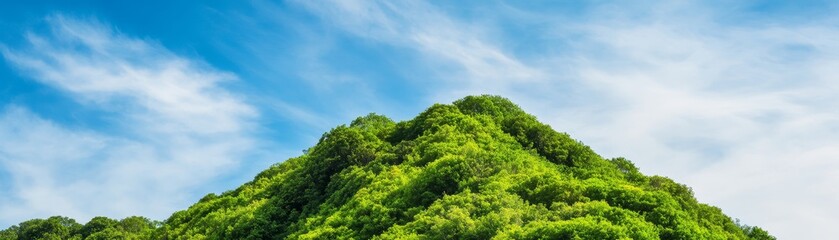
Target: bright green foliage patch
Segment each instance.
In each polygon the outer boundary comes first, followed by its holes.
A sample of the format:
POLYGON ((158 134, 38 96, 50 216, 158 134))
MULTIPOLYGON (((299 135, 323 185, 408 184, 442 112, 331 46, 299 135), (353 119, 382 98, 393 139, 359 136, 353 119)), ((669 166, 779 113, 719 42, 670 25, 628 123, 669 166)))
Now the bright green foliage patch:
POLYGON ((27 239, 70 240, 93 239, 148 239, 152 234, 162 223, 150 220, 144 217, 133 216, 120 220, 116 220, 103 217, 95 217, 87 223, 83 225, 78 223, 74 220, 66 217, 55 216, 47 219, 32 219, 11 227, 5 230, 0 231, 0 240, 27 239))
MULTIPOLYGON (((357 119, 348 126, 340 126, 323 135, 318 144, 301 156, 274 165, 243 186, 220 195, 210 194, 188 209, 174 213, 162 226, 146 233, 142 238, 161 239, 510 239, 775 239, 759 228, 739 225, 717 208, 696 202, 690 189, 665 177, 642 175, 630 161, 622 158, 604 159, 587 146, 543 124, 506 99, 495 96, 473 96, 459 100, 451 105, 434 105, 413 120, 396 123, 383 116, 372 114, 357 119)), ((112 220, 101 218, 81 227, 59 221, 58 234, 66 232, 91 239, 97 234, 117 234, 129 231, 112 220)), ((2 239, 32 239, 25 229, 32 220, 0 232, 2 239)))

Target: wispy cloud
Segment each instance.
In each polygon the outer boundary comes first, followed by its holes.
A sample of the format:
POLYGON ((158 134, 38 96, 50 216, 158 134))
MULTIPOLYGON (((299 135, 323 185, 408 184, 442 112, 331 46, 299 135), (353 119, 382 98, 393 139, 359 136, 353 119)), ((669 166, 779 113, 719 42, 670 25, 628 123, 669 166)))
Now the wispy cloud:
POLYGON ((11 224, 27 218, 59 214, 84 219, 97 215, 120 216, 143 214, 161 220, 175 210, 185 207, 194 199, 196 184, 204 184, 225 172, 219 170, 236 167, 238 162, 256 144, 249 133, 258 112, 241 98, 224 89, 221 85, 224 81, 235 80, 235 75, 216 70, 198 61, 178 56, 155 42, 125 35, 105 24, 92 20, 82 20, 57 15, 46 18, 48 33, 26 33, 27 46, 3 49, 3 56, 26 76, 48 86, 58 89, 74 101, 80 101, 85 107, 101 109, 111 114, 115 131, 101 132, 64 126, 59 123, 38 116, 22 106, 7 106, 0 118, 0 161, 12 179, 13 196, 8 196, 0 201, 0 221, 11 224))
POLYGON ((430 74, 441 82, 433 82, 437 100, 446 100, 465 93, 501 93, 515 100, 560 131, 567 131, 607 156, 628 156, 647 173, 670 176, 693 187, 701 201, 722 207, 725 212, 748 223, 764 227, 781 238, 820 238, 839 234, 831 225, 839 224, 839 220, 833 216, 839 209, 830 203, 839 201, 839 192, 829 185, 839 182, 839 150, 839 109, 837 96, 839 60, 839 34, 834 19, 819 17, 804 21, 785 23, 770 19, 754 20, 761 13, 742 13, 748 6, 717 7, 693 2, 650 4, 608 4, 582 7, 570 17, 555 13, 557 9, 536 9, 511 5, 487 7, 498 19, 480 20, 453 14, 422 2, 395 3, 342 1, 322 4, 307 1, 302 4, 337 27, 360 38, 416 51, 425 57, 425 64, 438 64, 439 70, 430 74), (515 31, 534 35, 527 43, 540 50, 520 51, 501 44, 502 39, 516 41, 515 31), (499 21, 518 21, 514 32, 499 21))
POLYGON ((435 7, 420 1, 387 2, 383 1, 345 1, 317 2, 301 1, 300 3, 308 9, 350 33, 363 38, 413 50, 429 60, 428 63, 434 65, 433 69, 446 69, 445 74, 434 74, 427 77, 443 78, 444 81, 459 83, 459 89, 489 89, 501 91, 515 84, 538 82, 544 78, 541 70, 527 65, 508 52, 503 51, 487 38, 482 38, 482 26, 458 21, 446 15, 435 7))
POLYGON ((328 120, 323 117, 299 107, 284 102, 276 101, 273 104, 274 109, 280 114, 287 118, 287 119, 291 119, 300 124, 303 124, 311 126, 316 129, 328 129, 332 127, 328 120))
POLYGON ((581 102, 579 106, 550 115, 557 126, 565 126, 588 143, 610 156, 627 155, 649 172, 671 176, 693 187, 699 199, 721 207, 728 213, 749 223, 765 227, 782 238, 817 238, 839 234, 827 225, 839 223, 832 213, 839 209, 826 202, 839 201, 839 192, 823 184, 838 182, 839 138, 835 137, 839 124, 839 100, 834 93, 839 83, 835 78, 839 65, 839 46, 835 40, 839 32, 822 18, 806 24, 776 24, 744 25, 717 21, 716 10, 689 5, 653 8, 648 17, 639 19, 613 18, 613 12, 605 10, 593 13, 598 21, 589 22, 580 27, 587 41, 574 64, 577 80, 598 100, 581 102), (590 55, 585 51, 597 48, 606 51, 607 55, 590 55), (814 231, 802 226, 823 226, 814 231))

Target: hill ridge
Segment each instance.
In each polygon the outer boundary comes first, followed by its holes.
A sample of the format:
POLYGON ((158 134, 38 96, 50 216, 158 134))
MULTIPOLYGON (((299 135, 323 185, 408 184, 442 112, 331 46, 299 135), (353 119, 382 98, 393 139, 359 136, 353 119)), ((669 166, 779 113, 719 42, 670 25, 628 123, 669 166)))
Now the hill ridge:
MULTIPOLYGON (((629 160, 622 158, 607 159, 595 153, 591 148, 563 133, 557 132, 503 97, 484 95, 466 97, 451 104, 435 104, 411 120, 396 123, 384 116, 371 113, 326 132, 316 144, 302 155, 273 165, 242 186, 218 195, 209 194, 187 209, 175 213, 167 220, 132 236, 155 239, 371 239, 637 239, 775 239, 760 228, 741 225, 722 213, 719 208, 697 202, 690 188, 662 176, 645 176, 629 160)), ((99 232, 78 236, 90 239, 99 232)))

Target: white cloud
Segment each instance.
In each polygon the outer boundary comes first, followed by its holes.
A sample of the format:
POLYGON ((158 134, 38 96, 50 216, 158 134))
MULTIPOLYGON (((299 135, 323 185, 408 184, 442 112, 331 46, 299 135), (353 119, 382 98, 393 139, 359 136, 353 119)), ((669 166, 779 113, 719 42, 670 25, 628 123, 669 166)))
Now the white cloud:
POLYGON ((516 41, 516 36, 485 34, 506 32, 492 21, 466 22, 423 3, 341 2, 325 4, 304 2, 308 9, 358 37, 420 52, 430 64, 455 63, 459 68, 443 68, 428 75, 449 82, 466 82, 465 86, 434 82, 428 84, 441 86, 436 100, 447 101, 466 93, 500 93, 514 100, 543 120, 585 142, 607 157, 626 156, 638 164, 645 173, 669 176, 692 187, 700 201, 722 207, 726 213, 748 224, 761 226, 782 239, 789 238, 816 239, 838 235, 835 202, 839 202, 839 192, 831 185, 839 182, 839 137, 839 108, 837 72, 839 68, 839 34, 832 19, 814 19, 804 24, 787 24, 765 20, 744 24, 734 23, 731 10, 687 2, 649 6, 613 4, 592 8, 573 17, 554 15, 547 9, 517 9, 509 5, 494 10, 500 16, 510 15, 524 27, 535 26, 534 31, 547 29, 532 44, 569 46, 559 54, 548 51, 535 55, 517 54, 497 43, 501 38, 516 41))
POLYGON ((398 2, 378 1, 340 1, 322 2, 300 1, 306 8, 347 31, 360 37, 414 50, 429 58, 435 68, 454 69, 457 74, 452 73, 427 75, 430 77, 443 77, 448 81, 455 82, 470 88, 492 89, 500 91, 514 84, 538 82, 543 78, 541 71, 529 66, 510 54, 502 51, 492 42, 480 37, 482 31, 479 25, 469 24, 451 19, 433 6, 420 1, 402 1, 398 2), (448 67, 454 63, 454 68, 448 67))
POLYGON ((206 134, 241 131, 240 117, 254 115, 253 110, 217 87, 218 82, 235 78, 230 74, 216 71, 189 60, 178 57, 155 44, 123 36, 100 24, 81 22, 59 16, 48 18, 52 25, 55 39, 45 39, 32 33, 27 36, 33 48, 23 52, 4 51, 4 57, 30 73, 38 80, 69 92, 82 99, 105 103, 112 103, 125 98, 144 112, 139 118, 154 116, 161 119, 138 119, 144 121, 160 121, 153 124, 161 131, 179 130, 196 133, 206 134))
POLYGON ((220 86, 223 81, 235 79, 234 75, 216 70, 197 61, 177 56, 156 43, 124 35, 101 23, 52 15, 47 20, 50 32, 46 34, 26 34, 29 46, 14 49, 3 48, 3 56, 26 75, 39 82, 60 90, 72 99, 87 107, 105 110, 110 113, 117 130, 77 129, 40 117, 20 106, 9 106, 0 117, 0 162, 11 177, 14 194, 0 200, 0 222, 11 224, 30 218, 52 215, 67 215, 83 221, 95 215, 118 217, 142 215, 162 220, 176 210, 186 207, 193 201, 199 184, 205 184, 231 168, 254 147, 255 141, 249 133, 257 113, 254 108, 220 86))
MULTIPOLYGON (((839 139, 836 135, 839 124, 839 100, 834 93, 839 82, 835 81, 836 68, 826 69, 839 63, 839 46, 834 40, 839 32, 819 22, 810 26, 725 26, 709 21, 665 21, 690 16, 673 8, 654 13, 650 24, 620 24, 608 21, 587 23, 586 30, 591 46, 609 51, 609 59, 588 56, 584 50, 578 53, 581 60, 575 64, 580 84, 592 89, 593 96, 608 100, 581 101, 581 105, 572 110, 559 110, 557 114, 545 115, 608 156, 628 156, 649 173, 671 176, 693 187, 701 201, 722 207, 725 212, 750 224, 762 226, 779 237, 817 239, 838 234, 837 230, 826 226, 839 224, 839 220, 832 216, 839 211, 831 202, 839 201, 839 192, 828 186, 839 181, 835 174, 839 169, 839 139), (605 105, 605 111, 585 111, 586 107, 596 109, 605 105)), ((697 10, 698 19, 714 18, 713 12, 697 10)), ((615 21, 632 22, 626 18, 615 21)))
POLYGON ((332 127, 332 125, 328 119, 327 119, 300 107, 285 102, 279 101, 275 101, 272 105, 278 113, 282 114, 285 118, 292 119, 301 124, 305 124, 310 126, 316 129, 328 129, 332 127))

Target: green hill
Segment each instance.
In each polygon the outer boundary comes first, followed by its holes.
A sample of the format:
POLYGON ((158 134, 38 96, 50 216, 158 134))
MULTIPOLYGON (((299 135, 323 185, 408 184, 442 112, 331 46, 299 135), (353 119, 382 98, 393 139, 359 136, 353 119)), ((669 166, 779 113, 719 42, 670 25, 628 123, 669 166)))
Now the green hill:
POLYGON ((473 96, 461 99, 450 105, 435 104, 414 119, 397 123, 384 116, 372 114, 355 119, 349 126, 339 126, 324 134, 318 143, 301 156, 277 163, 237 189, 219 194, 209 194, 188 209, 177 212, 163 222, 153 222, 140 216, 120 221, 99 217, 84 225, 63 217, 30 220, 0 232, 1 239, 34 239, 42 237, 101 239, 373 239, 775 239, 759 228, 740 225, 715 207, 697 202, 690 188, 662 176, 645 176, 629 161, 623 158, 605 159, 580 142, 554 130, 506 99, 495 96, 473 96))

